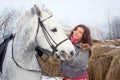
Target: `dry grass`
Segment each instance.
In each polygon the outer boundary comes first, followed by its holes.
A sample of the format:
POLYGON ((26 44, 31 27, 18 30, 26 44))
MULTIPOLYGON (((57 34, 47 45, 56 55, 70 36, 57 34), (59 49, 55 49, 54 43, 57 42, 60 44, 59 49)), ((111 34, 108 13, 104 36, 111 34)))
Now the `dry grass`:
MULTIPOLYGON (((55 57, 55 55, 51 56, 50 56, 46 62, 42 61, 41 57, 40 59, 39 57, 39 61, 41 65, 43 71, 43 75, 50 76, 50 77, 61 76, 61 71, 60 60, 55 57)), ((45 53, 42 57, 44 60, 46 57, 45 53)))
POLYGON ((93 57, 89 63, 89 67, 88 71, 89 69, 89 73, 90 79, 88 80, 120 80, 120 76, 119 78, 120 72, 120 65, 119 67, 120 63, 120 48, 118 48, 116 47, 118 46, 120 47, 120 41, 115 40, 111 40, 111 41, 98 42, 94 43, 93 57), (115 46, 114 48, 109 46, 115 46))
MULTIPOLYGON (((43 75, 52 76, 61 76, 61 70, 60 61, 58 58, 57 60, 55 56, 51 56, 51 58, 50 56, 47 62, 43 62, 39 57, 39 61, 43 70, 44 74, 43 72, 43 75)), ((93 57, 95 57, 99 55, 101 55, 105 53, 109 53, 107 52, 112 51, 113 47, 112 49, 109 45, 120 46, 120 40, 116 41, 118 40, 113 40, 111 41, 103 41, 105 42, 96 41, 94 42, 93 53, 93 57), (106 46, 100 46, 102 45, 108 45, 106 46)), ((107 66, 107 64, 105 61, 106 66, 105 64, 104 67, 111 65, 110 64, 110 62, 107 66)), ((46 56, 44 55, 42 56, 43 60, 46 56)), ((104 62, 104 59, 102 59, 103 61, 104 62)), ((108 62, 110 61, 106 61, 108 62)))

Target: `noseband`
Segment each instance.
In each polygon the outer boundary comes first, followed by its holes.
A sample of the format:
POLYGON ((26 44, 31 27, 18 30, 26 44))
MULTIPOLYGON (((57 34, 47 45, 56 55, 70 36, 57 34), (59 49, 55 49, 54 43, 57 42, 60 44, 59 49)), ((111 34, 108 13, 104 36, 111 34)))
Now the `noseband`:
MULTIPOLYGON (((47 41, 49 45, 52 49, 52 52, 51 53, 53 54, 58 51, 57 47, 64 42, 70 38, 67 38, 62 41, 58 43, 55 42, 45 27, 43 23, 43 22, 52 17, 52 15, 47 18, 41 21, 41 20, 38 16, 38 26, 36 34, 35 41, 37 44, 37 36, 39 29, 39 25, 40 25, 43 33, 45 37, 45 38, 47 41), (55 44, 55 45, 54 46, 54 44, 55 44)), ((43 50, 42 48, 41 50, 43 50)), ((38 46, 37 45, 37 47, 38 47, 38 46)), ((39 46, 39 48, 40 48, 40 47, 39 46)), ((50 51, 49 50, 49 52, 50 52, 50 51)))

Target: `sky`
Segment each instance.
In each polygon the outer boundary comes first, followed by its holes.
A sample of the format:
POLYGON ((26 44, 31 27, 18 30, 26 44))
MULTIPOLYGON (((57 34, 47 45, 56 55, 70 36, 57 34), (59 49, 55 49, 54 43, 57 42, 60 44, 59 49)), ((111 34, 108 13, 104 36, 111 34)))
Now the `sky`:
POLYGON ((74 27, 79 24, 84 24, 89 26, 90 27, 96 27, 102 31, 106 32, 108 23, 108 19, 112 20, 115 16, 120 17, 120 0, 0 0, 0 10, 1 10, 6 7, 18 9, 22 9, 26 10, 29 9, 35 4, 40 5, 38 6, 46 8, 51 11, 55 18, 63 25, 67 27, 73 28, 74 27))
POLYGON ((63 24, 65 24, 71 27, 73 27, 79 24, 84 24, 92 26, 104 25, 106 22, 109 15, 112 19, 112 17, 119 16, 120 12, 120 4, 119 6, 120 0, 27 0, 29 1, 25 0, 0 0, 0 6, 1 4, 0 8, 8 7, 17 8, 15 9, 22 8, 27 9, 31 8, 34 4, 40 5, 41 7, 45 6, 44 7, 49 9, 58 20, 63 24))
POLYGON ((52 11, 53 9, 53 13, 58 17, 59 15, 59 19, 64 20, 65 22, 70 24, 74 26, 75 25, 82 23, 87 25, 91 25, 96 26, 102 24, 104 24, 106 22, 108 14, 109 15, 112 17, 117 16, 120 14, 120 4, 119 6, 120 0, 61 0, 57 1, 59 0, 54 0, 54 3, 53 0, 47 0, 43 2, 45 3, 44 4, 48 6, 49 6, 49 9, 50 7, 52 11))

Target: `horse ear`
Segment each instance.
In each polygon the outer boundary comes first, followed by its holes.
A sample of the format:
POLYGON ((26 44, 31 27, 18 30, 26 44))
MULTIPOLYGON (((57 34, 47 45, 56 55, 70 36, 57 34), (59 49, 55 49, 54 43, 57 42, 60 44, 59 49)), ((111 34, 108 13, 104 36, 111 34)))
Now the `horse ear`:
POLYGON ((36 15, 40 16, 41 12, 37 5, 33 5, 35 6, 31 9, 32 14, 38 14, 36 15))

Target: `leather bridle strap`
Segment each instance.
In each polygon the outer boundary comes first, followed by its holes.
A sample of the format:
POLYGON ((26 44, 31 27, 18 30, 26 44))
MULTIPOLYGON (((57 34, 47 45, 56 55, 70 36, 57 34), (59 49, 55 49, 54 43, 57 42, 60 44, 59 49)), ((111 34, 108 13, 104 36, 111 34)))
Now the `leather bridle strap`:
MULTIPOLYGON (((39 27, 40 24, 41 27, 43 32, 46 39, 48 43, 52 49, 53 50, 52 53, 53 54, 58 51, 57 48, 58 46, 70 38, 66 38, 66 39, 62 41, 57 44, 53 39, 45 27, 43 23, 43 21, 47 20, 49 18, 53 16, 51 16, 46 19, 42 21, 40 20, 42 19, 38 18, 38 24, 39 22, 38 27, 39 27), (55 45, 55 46, 51 43, 53 42, 55 45)), ((37 39, 37 35, 36 33, 36 37, 37 39)), ((37 43, 37 40, 36 41, 37 43)), ((38 28, 38 29, 39 29, 39 28, 38 28)))
MULTIPOLYGON (((42 25, 41 26, 46 39, 53 50, 52 54, 53 53, 57 51, 57 47, 61 44, 67 40, 68 40, 68 38, 64 40, 57 44, 56 43, 52 38, 44 26, 42 22, 46 20, 51 17, 53 16, 51 16, 46 19, 42 21, 41 21, 39 17, 38 19, 39 23, 38 25, 35 38, 36 44, 37 42, 37 36, 39 29, 39 24, 42 25), (49 38, 50 37, 52 41, 57 45, 55 46, 53 45, 49 38)), ((45 72, 38 70, 28 69, 23 67, 19 64, 17 62, 14 57, 14 52, 13 48, 14 44, 14 40, 15 36, 14 36, 12 44, 12 58, 15 64, 20 68, 27 71, 34 72, 40 72, 46 74, 45 72)), ((35 56, 37 57, 37 55, 35 56)), ((37 60, 38 60, 39 59, 37 59, 37 60)), ((38 62, 38 64, 39 64, 39 63, 38 62)))
POLYGON ((21 66, 19 65, 21 64, 17 64, 19 63, 15 60, 14 56, 14 52, 13 48, 14 44, 14 40, 15 36, 13 39, 12 46, 12 58, 15 64, 20 68, 27 71, 34 72, 38 72, 43 73, 43 71, 30 69, 27 69, 21 66))
MULTIPOLYGON (((54 48, 56 47, 51 43, 53 42, 56 46, 57 44, 53 39, 45 27, 43 23, 43 21, 47 20, 48 18, 42 21, 41 20, 39 17, 38 20, 39 25, 38 26, 40 25, 43 33, 48 43, 53 50, 54 51, 56 52, 58 50, 54 48)), ((51 15, 49 18, 52 17, 51 15)))

